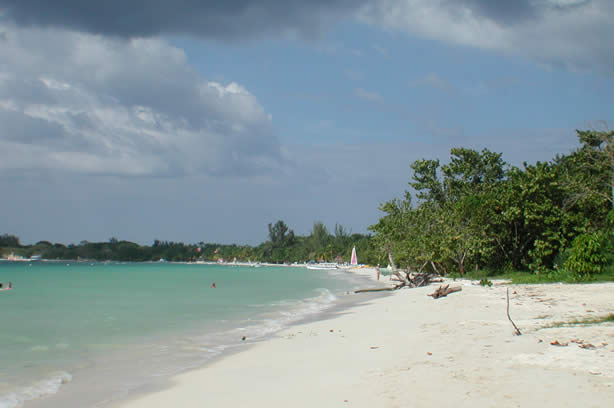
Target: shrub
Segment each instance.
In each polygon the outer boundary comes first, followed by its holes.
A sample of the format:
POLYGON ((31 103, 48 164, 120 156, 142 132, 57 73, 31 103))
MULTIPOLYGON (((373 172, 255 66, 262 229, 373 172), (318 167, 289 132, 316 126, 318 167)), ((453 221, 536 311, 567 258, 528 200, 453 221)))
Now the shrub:
POLYGON ((565 262, 565 268, 572 273, 578 278, 584 278, 588 277, 592 274, 596 274, 601 272, 603 267, 606 263, 606 257, 603 252, 603 244, 602 235, 595 233, 585 233, 575 238, 569 251, 569 256, 565 262))

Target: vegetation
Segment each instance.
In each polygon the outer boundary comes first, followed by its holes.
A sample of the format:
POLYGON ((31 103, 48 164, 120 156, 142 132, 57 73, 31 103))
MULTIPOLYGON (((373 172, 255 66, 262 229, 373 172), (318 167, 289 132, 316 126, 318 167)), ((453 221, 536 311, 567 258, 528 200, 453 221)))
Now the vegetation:
POLYGON ((557 156, 548 162, 526 163, 520 168, 508 165, 499 153, 461 148, 451 149, 449 162, 442 165, 438 159, 423 159, 411 163, 413 195, 406 191, 402 198, 395 198, 381 205, 384 216, 370 229, 375 235, 351 234, 342 225, 336 225, 332 234, 322 222, 315 222, 309 235, 299 236, 282 220, 268 224, 268 240, 257 246, 225 245, 201 242, 193 244, 155 240, 150 247, 112 238, 107 242, 64 245, 42 241, 30 246, 21 245, 18 237, 6 234, 0 236, 0 250, 5 256, 11 252, 28 257, 35 254, 51 259, 77 259, 143 261, 225 260, 256 261, 279 263, 318 261, 348 262, 352 246, 357 248, 362 263, 387 265, 389 252, 395 264, 408 269, 479 279, 483 285, 491 285, 490 277, 502 277, 521 283, 557 281, 574 282, 614 280, 614 131, 577 131, 579 147, 568 155, 557 156))
POLYGON ((552 328, 572 326, 579 325, 591 325, 605 323, 614 323, 614 312, 604 316, 592 318, 577 319, 568 321, 560 322, 556 322, 552 324, 546 326, 543 328, 552 328))
POLYGON ((320 222, 316 222, 310 235, 306 236, 298 236, 281 220, 268 225, 269 240, 257 246, 209 243, 186 244, 178 242, 154 240, 152 245, 148 246, 112 238, 105 242, 94 242, 82 241, 77 245, 73 244, 67 245, 42 240, 34 245, 21 245, 17 236, 3 234, 0 238, 0 255, 7 256, 11 253, 28 258, 36 254, 46 259, 96 260, 101 261, 110 260, 136 262, 165 260, 170 261, 216 261, 220 259, 227 260, 280 263, 318 261, 326 261, 349 262, 352 249, 355 245, 363 263, 376 262, 370 236, 361 234, 350 234, 342 225, 336 225, 334 234, 329 234, 327 228, 320 222))
POLYGON ((370 229, 376 233, 373 239, 376 249, 381 252, 390 251, 396 263, 414 270, 429 270, 446 274, 465 276, 470 270, 482 271, 480 278, 507 271, 527 271, 521 275, 540 281, 548 280, 585 281, 604 275, 605 268, 613 263, 611 257, 614 233, 614 132, 577 131, 580 147, 568 155, 555 157, 552 161, 530 165, 525 163, 521 169, 504 163, 501 154, 486 150, 478 151, 462 148, 452 148, 449 164, 441 165, 438 159, 419 160, 411 164, 413 173, 410 185, 415 191, 416 204, 408 191, 402 199, 394 199, 381 205, 384 216, 370 229))

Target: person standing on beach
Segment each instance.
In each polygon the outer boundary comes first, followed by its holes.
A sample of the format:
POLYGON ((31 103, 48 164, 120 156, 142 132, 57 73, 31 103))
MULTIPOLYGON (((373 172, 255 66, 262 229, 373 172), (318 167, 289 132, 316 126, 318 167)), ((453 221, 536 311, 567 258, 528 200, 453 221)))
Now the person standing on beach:
POLYGON ((380 266, 378 263, 376 267, 376 273, 377 279, 379 282, 380 278, 380 266))

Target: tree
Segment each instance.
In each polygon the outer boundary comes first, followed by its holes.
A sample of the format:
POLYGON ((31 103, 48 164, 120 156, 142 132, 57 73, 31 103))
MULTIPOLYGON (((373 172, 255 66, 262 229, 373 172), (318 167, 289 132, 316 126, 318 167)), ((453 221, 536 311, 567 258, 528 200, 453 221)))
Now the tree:
POLYGON ((566 210, 576 212, 586 220, 585 227, 589 230, 596 230, 604 227, 608 211, 614 207, 614 132, 582 131, 577 131, 579 140, 582 145, 571 154, 566 156, 557 156, 554 161, 560 169, 562 177, 562 182, 568 190, 568 196, 565 203, 566 210))
POLYGON ((21 246, 19 238, 16 236, 5 233, 5 234, 0 235, 0 247, 19 247, 21 246))
POLYGON ((330 236, 326 227, 322 222, 316 221, 313 225, 312 231, 310 237, 310 241, 312 250, 319 254, 326 246, 327 248, 330 238, 330 236))
POLYGON ((610 202, 611 207, 614 207, 614 131, 600 131, 590 130, 584 131, 576 130, 579 140, 582 145, 580 149, 576 152, 579 159, 583 161, 583 167, 585 171, 577 173, 576 182, 583 186, 588 193, 603 197, 610 202))
POLYGON ((571 247, 569 256, 565 263, 565 268, 574 274, 577 279, 581 279, 600 272, 605 264, 607 260, 603 252, 603 237, 596 233, 586 233, 575 238, 571 247))
MULTIPOLYGON (((587 230, 586 221, 594 208, 585 203, 581 212, 579 206, 565 206, 569 190, 561 183, 561 171, 559 163, 541 163, 508 169, 500 154, 484 149, 480 151, 455 147, 451 152, 450 162, 440 167, 438 160, 418 160, 410 165, 414 172, 410 185, 416 189, 416 195, 420 200, 416 206, 412 206, 411 197, 407 191, 403 200, 396 199, 384 204, 380 209, 386 213, 371 229, 376 232, 374 241, 380 248, 391 251, 394 258, 407 266, 422 269, 429 263, 433 269, 445 271, 457 267, 462 275, 470 264, 497 267, 509 264, 516 268, 529 268, 542 271, 553 268, 555 260, 566 248, 577 234, 587 230)), ((569 169, 574 162, 565 159, 569 169)))
POLYGON ((282 247, 293 243, 295 239, 293 230, 289 229, 283 220, 278 220, 274 225, 270 223, 268 225, 269 237, 270 241, 274 247, 282 247))
POLYGON ((469 194, 474 194, 494 186, 504 178, 506 164, 502 159, 500 153, 494 153, 485 148, 480 152, 471 149, 461 148, 452 148, 450 163, 442 167, 442 172, 444 176, 444 185, 447 195, 448 200, 452 200, 459 199, 469 194))
POLYGON ((415 181, 408 183, 417 191, 416 198, 426 201, 438 203, 443 203, 445 200, 445 196, 444 187, 439 179, 438 173, 440 164, 438 160, 423 160, 414 161, 410 166, 413 171, 413 180, 415 181))

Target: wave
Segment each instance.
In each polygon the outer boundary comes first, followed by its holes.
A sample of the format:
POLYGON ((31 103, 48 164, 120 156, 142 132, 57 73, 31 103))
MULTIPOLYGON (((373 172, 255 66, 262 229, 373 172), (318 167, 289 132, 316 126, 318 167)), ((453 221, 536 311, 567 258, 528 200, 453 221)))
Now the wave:
POLYGON ((246 325, 231 330, 230 333, 239 334, 246 337, 247 340, 260 340, 306 318, 312 317, 327 310, 335 304, 337 297, 332 292, 325 288, 316 288, 317 295, 313 297, 301 300, 282 300, 270 304, 275 310, 248 321, 246 325))
POLYGON ((27 401, 33 400, 45 396, 57 393, 63 384, 69 383, 72 379, 72 375, 64 371, 60 371, 51 374, 46 378, 23 387, 15 391, 0 395, 0 408, 15 408, 20 407, 27 401))

